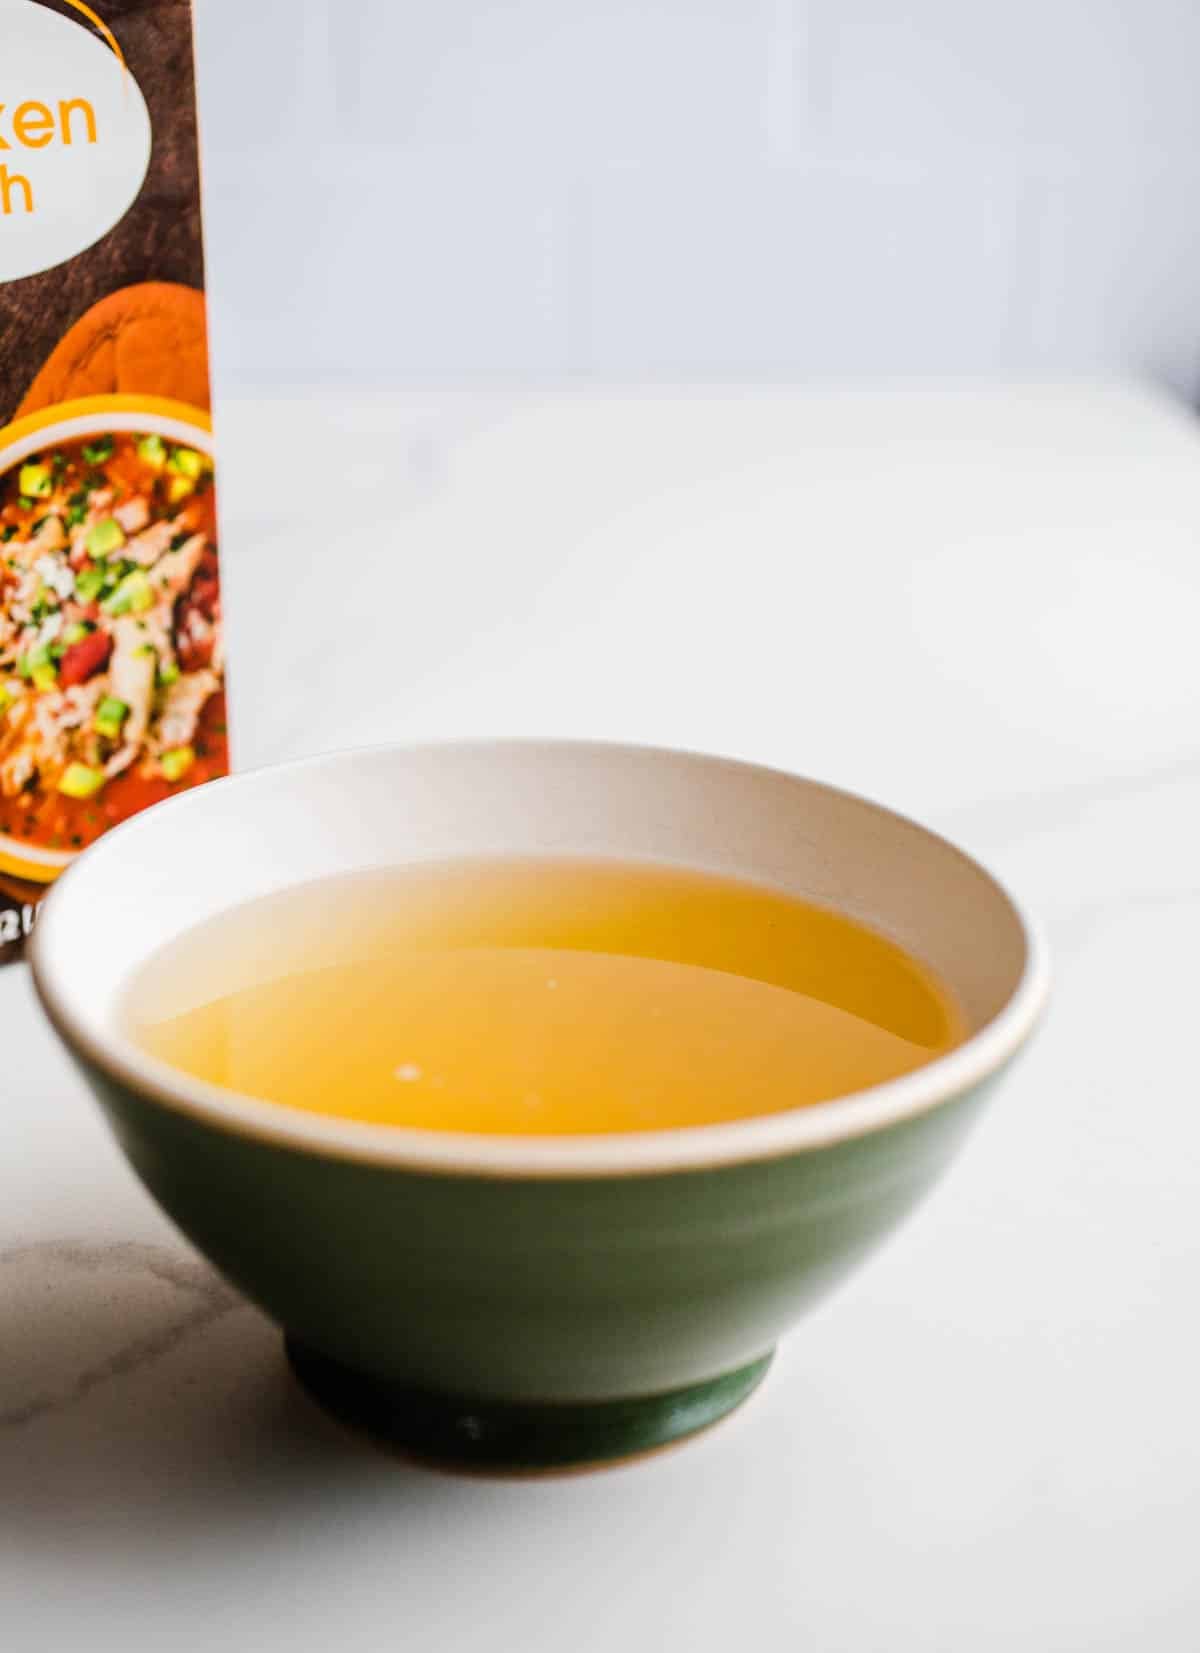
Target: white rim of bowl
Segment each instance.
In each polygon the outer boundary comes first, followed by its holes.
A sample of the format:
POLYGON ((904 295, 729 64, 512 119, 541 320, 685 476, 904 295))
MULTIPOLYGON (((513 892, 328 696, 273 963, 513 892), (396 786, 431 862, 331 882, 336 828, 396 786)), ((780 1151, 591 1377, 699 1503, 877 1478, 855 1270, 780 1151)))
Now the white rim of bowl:
POLYGON ((964 859, 984 875, 1008 903, 1021 928, 1025 945, 1025 966, 1013 994, 995 1016, 962 1044, 906 1076, 827 1101, 725 1124, 649 1132, 567 1136, 488 1136, 369 1124, 314 1113, 213 1086, 163 1064, 59 993, 48 961, 54 945, 57 909, 79 873, 69 869, 29 940, 32 976, 43 1007, 60 1036, 111 1080, 174 1112, 285 1149, 417 1172, 508 1179, 587 1179, 699 1172, 826 1148, 909 1121, 961 1097, 1004 1067, 1026 1041, 1041 1016, 1049 993, 1048 951, 1041 929, 990 870, 941 835, 859 794, 777 768, 690 750, 619 742, 506 737, 388 744, 341 749, 220 779, 123 822, 104 836, 99 845, 113 844, 122 833, 202 798, 216 788, 234 786, 274 773, 295 773, 356 756, 512 747, 560 752, 620 751, 685 758, 813 785, 848 798, 920 831, 964 859))

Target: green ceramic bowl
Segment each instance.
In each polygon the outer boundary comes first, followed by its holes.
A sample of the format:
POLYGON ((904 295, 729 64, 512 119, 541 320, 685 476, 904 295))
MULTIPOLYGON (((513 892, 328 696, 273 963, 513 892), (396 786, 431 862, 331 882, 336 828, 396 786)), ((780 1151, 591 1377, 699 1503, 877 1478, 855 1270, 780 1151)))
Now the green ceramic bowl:
POLYGON ((876 805, 805 779, 714 758, 634 747, 500 741, 349 752, 218 782, 154 809, 114 831, 71 868, 49 899, 31 945, 34 976, 45 1009, 98 1096, 128 1160, 166 1212, 223 1273, 282 1326, 299 1377, 328 1408, 405 1448, 443 1461, 535 1469, 613 1460, 679 1439, 723 1416, 758 1384, 780 1335, 883 1240, 940 1174, 995 1080, 1030 1034, 1046 997, 1046 958, 1035 931, 994 879, 950 844, 876 805), (655 860, 764 881, 847 912, 894 937, 952 984, 973 1028, 966 1044, 913 1074, 840 1100, 729 1125, 623 1136, 508 1139, 432 1133, 327 1119, 211 1088, 146 1057, 119 1032, 117 1003, 133 970, 180 930, 248 899, 327 875, 411 860, 504 853, 606 856, 655 860))

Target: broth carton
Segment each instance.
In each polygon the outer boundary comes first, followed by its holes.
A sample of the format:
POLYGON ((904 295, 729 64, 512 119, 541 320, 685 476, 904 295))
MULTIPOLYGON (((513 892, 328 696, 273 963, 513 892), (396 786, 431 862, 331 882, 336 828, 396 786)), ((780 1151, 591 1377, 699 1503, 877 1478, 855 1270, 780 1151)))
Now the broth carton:
POLYGON ((58 875, 106 830, 143 808, 227 772, 223 633, 207 345, 191 12, 185 0, 0 0, 0 959, 11 956, 32 924, 37 902, 58 875))

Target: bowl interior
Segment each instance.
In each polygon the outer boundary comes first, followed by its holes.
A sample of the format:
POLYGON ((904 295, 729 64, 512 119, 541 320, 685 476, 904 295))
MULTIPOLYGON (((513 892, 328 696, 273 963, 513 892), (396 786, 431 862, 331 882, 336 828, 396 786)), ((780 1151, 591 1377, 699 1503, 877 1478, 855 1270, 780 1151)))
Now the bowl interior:
MULTIPOLYGON (((104 1063, 119 1061, 126 1076, 146 1061, 120 1037, 116 1012, 129 976, 152 952, 186 928, 247 900, 325 876, 424 859, 505 854, 587 855, 661 861, 763 882, 841 910, 893 938, 934 969, 956 993, 974 1034, 990 1029, 996 1049, 976 1058, 995 1067, 1033 1021, 1044 985, 1036 939, 1004 890, 975 862, 935 835, 869 802, 807 780, 719 759, 647 749, 570 743, 482 742, 346 752, 213 783, 130 820, 90 849, 55 888, 37 930, 33 952, 38 985, 61 1031, 104 1063)), ((979 1045, 975 1037, 957 1052, 881 1090, 901 1090, 979 1045)), ((230 987, 254 977, 257 960, 231 960, 230 987)), ((811 1115, 846 1106, 837 1102, 799 1111, 811 1115)))

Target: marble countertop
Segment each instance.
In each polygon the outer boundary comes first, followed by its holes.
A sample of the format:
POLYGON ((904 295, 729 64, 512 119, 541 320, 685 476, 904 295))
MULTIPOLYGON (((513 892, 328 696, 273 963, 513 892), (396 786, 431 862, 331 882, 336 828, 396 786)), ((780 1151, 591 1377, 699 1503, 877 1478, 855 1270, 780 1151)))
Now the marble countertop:
POLYGON ((535 1484, 458 1480, 399 1465, 342 1434, 295 1391, 273 1330, 193 1256, 138 1187, 38 1014, 23 965, 0 970, 0 1039, 6 1056, 0 1165, 0 1644, 9 1653, 128 1647, 561 1653, 714 1653, 749 1637, 762 1651, 1194 1650, 1200 1630, 1197 1283, 1200 1279, 1200 1109, 1196 1092, 1195 938, 1200 920, 1200 430, 1185 410, 1135 385, 936 390, 440 396, 227 405, 220 423, 237 757, 246 765, 349 742, 468 732, 582 733, 708 747, 797 768, 884 798, 961 840, 1005 876, 1047 923, 1058 976, 1050 1018, 946 1181, 885 1252, 790 1337, 757 1400, 710 1437, 642 1466, 535 1484))

